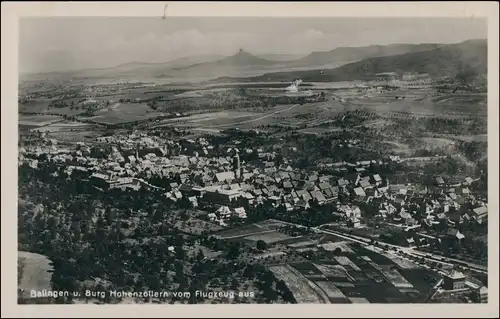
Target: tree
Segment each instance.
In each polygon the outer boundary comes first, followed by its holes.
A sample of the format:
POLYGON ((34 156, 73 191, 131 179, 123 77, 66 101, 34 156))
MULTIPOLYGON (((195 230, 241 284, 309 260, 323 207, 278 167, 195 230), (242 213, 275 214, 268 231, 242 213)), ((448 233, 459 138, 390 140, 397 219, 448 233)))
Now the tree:
POLYGON ((335 247, 334 254, 334 255, 339 256, 342 252, 341 248, 337 247, 336 249, 335 247))
POLYGON ((237 278, 233 278, 231 282, 231 289, 236 290, 239 286, 238 280, 235 279, 237 278))
POLYGON ((267 244, 262 240, 258 240, 256 244, 256 248, 260 250, 266 250, 267 248, 267 244))
POLYGON ((199 248, 196 258, 198 262, 202 261, 205 257, 203 251, 200 249, 199 248))

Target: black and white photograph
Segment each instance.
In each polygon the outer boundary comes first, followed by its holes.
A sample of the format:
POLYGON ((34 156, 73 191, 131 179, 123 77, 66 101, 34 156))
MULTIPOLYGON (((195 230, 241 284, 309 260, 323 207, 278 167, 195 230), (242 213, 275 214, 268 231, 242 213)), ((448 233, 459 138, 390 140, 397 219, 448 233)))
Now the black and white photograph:
POLYGON ((158 16, 45 16, 21 17, 18 22, 17 189, 17 215, 17 305, 49 304, 98 305, 199 304, 488 304, 488 247, 499 242, 488 242, 489 213, 498 215, 498 207, 489 208, 488 183, 488 26, 487 17, 316 17, 182 16, 168 15, 176 4, 157 2, 158 16))

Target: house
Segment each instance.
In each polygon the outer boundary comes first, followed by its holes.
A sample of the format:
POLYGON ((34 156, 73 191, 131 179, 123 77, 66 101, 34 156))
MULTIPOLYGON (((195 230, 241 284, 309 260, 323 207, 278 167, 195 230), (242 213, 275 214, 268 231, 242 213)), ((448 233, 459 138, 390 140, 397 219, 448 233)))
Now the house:
POLYGON ((92 184, 103 189, 108 189, 110 185, 111 176, 108 174, 97 173, 93 173, 90 177, 90 180, 92 184))
POLYGON ((289 203, 285 203, 284 206, 286 211, 289 212, 293 210, 293 206, 289 203))
POLYGON ((406 185, 400 184, 394 184, 388 186, 388 192, 392 194, 401 194, 406 195, 407 191, 406 185))
POLYGON ((363 201, 365 199, 366 195, 366 194, 363 189, 364 188, 358 187, 353 190, 355 198, 359 201, 363 201))
POLYGON ((224 205, 229 205, 242 195, 242 193, 240 190, 224 189, 225 188, 212 187, 208 188, 207 186, 206 192, 203 197, 203 201, 211 203, 219 204, 224 205))
POLYGON ((455 238, 459 240, 459 241, 465 238, 465 236, 458 230, 454 228, 449 228, 447 232, 447 237, 455 238))
POLYGON ((255 197, 250 193, 248 192, 244 192, 242 195, 242 196, 246 201, 248 204, 249 205, 253 205, 255 201, 255 197))
POLYGON ((198 206, 198 202, 196 197, 192 196, 193 197, 189 197, 188 199, 191 204, 193 208, 197 208, 198 206))
POLYGON ((377 189, 373 188, 367 188, 365 191, 366 195, 369 196, 377 198, 379 197, 379 191, 377 189))
POLYGON ((326 199, 322 192, 318 190, 319 191, 315 191, 311 192, 311 196, 313 200, 319 204, 322 204, 326 202, 326 199))
POLYGON ((233 214, 228 206, 221 206, 217 209, 216 213, 219 217, 221 219, 227 219, 233 214))
POLYGON ((359 228, 361 226, 360 221, 360 220, 356 215, 352 215, 350 219, 349 218, 349 223, 351 227, 355 228, 359 228))
POLYGON ((320 190, 323 190, 331 188, 329 187, 331 186, 327 183, 323 183, 325 182, 321 183, 318 185, 318 186, 320 190))
POLYGON ((305 201, 307 202, 312 199, 312 198, 308 191, 304 190, 300 190, 296 191, 296 192, 299 198, 301 198, 305 201))
POLYGON ((193 189, 194 187, 190 185, 186 184, 181 184, 178 189, 179 191, 188 196, 194 194, 193 189))
POLYGON ((462 195, 467 197, 468 196, 470 195, 470 191, 469 188, 466 187, 462 189, 462 195))
POLYGON ((215 221, 217 219, 217 215, 214 213, 210 213, 207 215, 210 221, 215 221))
POLYGON ((299 200, 295 205, 295 207, 301 209, 305 210, 310 208, 310 206, 308 202, 302 199, 303 200, 299 200))
POLYGON ((290 181, 286 181, 284 182, 283 183, 283 188, 288 191, 291 191, 293 188, 293 186, 291 182, 290 181))
POLYGON ((361 161, 360 164, 362 166, 366 166, 364 167, 370 166, 371 162, 372 161, 367 160, 365 161, 361 161))
POLYGON ((466 278, 464 274, 455 270, 454 269, 451 273, 444 275, 443 280, 443 288, 447 290, 456 290, 465 288, 465 280, 466 278))
POLYGON ((331 188, 327 188, 327 189, 322 190, 322 192, 324 196, 325 197, 327 202, 336 199, 338 197, 338 193, 333 193, 331 188))
POLYGON ((487 287, 483 286, 482 286, 478 289, 476 289, 475 294, 476 301, 477 301, 480 303, 488 303, 488 291, 487 287))
POLYGON ((488 211, 487 207, 485 206, 482 206, 474 208, 470 214, 473 219, 477 221, 475 222, 481 223, 485 220, 487 219, 488 211))
POLYGON ((242 178, 245 181, 250 180, 253 176, 254 174, 250 172, 246 173, 243 173, 242 178))
POLYGON ((443 220, 447 219, 447 218, 446 214, 442 213, 438 213, 440 214, 437 214, 437 218, 441 220, 443 220))
POLYGON ((177 191, 174 191, 172 192, 176 200, 178 200, 182 198, 183 196, 181 192, 177 191))
POLYGON ((376 174, 372 176, 373 180, 373 182, 374 182, 376 186, 378 186, 382 184, 382 179, 379 174, 376 174))
POLYGON ((411 214, 403 210, 402 209, 399 215, 404 221, 406 224, 408 220, 412 218, 411 214))
POLYGON ((170 188, 171 189, 173 190, 178 188, 180 186, 176 183, 174 182, 169 184, 170 188))
POLYGON ((436 180, 435 178, 437 186, 444 186, 445 184, 445 183, 444 179, 440 176, 438 176, 437 178, 436 176, 436 180))
POLYGON ((405 204, 406 196, 401 194, 397 194, 394 200, 394 203, 398 205, 403 206, 405 204))
POLYGON ((363 180, 362 179, 359 183, 359 186, 363 188, 364 189, 366 189, 372 187, 372 186, 369 181, 363 180))
POLYGON ((344 187, 348 185, 348 182, 344 179, 342 178, 337 181, 339 187, 344 187))
POLYGON ((366 169, 362 167, 356 167, 355 170, 357 173, 361 173, 366 171, 366 169))
POLYGON ((238 217, 243 219, 247 218, 246 212, 244 208, 243 207, 239 207, 234 209, 234 215, 238 217))
POLYGON ((239 184, 235 183, 229 185, 229 189, 234 190, 241 190, 241 186, 239 184))
POLYGON ((235 177, 234 172, 230 171, 225 172, 217 173, 216 174, 216 181, 220 183, 226 182, 230 182, 235 179, 235 177))
POLYGON ((415 218, 411 217, 407 219, 406 220, 406 225, 409 226, 414 226, 418 224, 418 222, 415 218))
POLYGON ((257 188, 253 190, 252 191, 253 195, 255 196, 259 196, 263 194, 262 190, 257 188))
POLYGON ((471 185, 474 181, 471 177, 466 177, 465 180, 465 184, 467 185, 471 185))

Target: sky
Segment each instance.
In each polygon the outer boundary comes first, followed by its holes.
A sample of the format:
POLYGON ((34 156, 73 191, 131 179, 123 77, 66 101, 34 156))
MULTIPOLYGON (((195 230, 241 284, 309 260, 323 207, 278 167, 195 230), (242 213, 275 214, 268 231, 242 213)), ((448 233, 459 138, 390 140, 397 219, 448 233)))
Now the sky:
POLYGON ((158 17, 137 18, 125 17, 44 17, 42 18, 24 18, 20 20, 19 31, 19 72, 24 73, 31 73, 108 67, 131 62, 164 62, 182 57, 207 54, 232 55, 240 48, 254 54, 301 54, 306 55, 314 51, 326 51, 343 46, 362 46, 375 44, 406 43, 456 43, 470 39, 487 38, 487 19, 459 18, 341 18, 337 17, 319 18, 240 17, 168 17, 164 20, 158 17))

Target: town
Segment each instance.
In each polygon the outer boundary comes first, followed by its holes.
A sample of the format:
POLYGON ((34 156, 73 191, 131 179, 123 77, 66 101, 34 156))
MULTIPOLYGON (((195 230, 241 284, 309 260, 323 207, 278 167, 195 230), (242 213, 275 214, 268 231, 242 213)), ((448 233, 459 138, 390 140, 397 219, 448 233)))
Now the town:
MULTIPOLYGON (((402 263, 412 262, 443 274, 445 280, 440 288, 446 290, 447 280, 454 282, 463 277, 462 287, 458 289, 459 296, 478 293, 484 299, 486 287, 478 278, 485 279, 487 255, 483 237, 487 230, 488 213, 484 175, 465 176, 441 174, 414 177, 411 167, 420 162, 430 165, 453 160, 452 157, 433 156, 404 158, 397 156, 362 158, 358 161, 320 162, 312 168, 302 166, 295 156, 298 147, 282 147, 260 141, 272 139, 272 135, 253 130, 247 131, 231 130, 224 136, 216 135, 194 138, 180 136, 176 139, 168 139, 136 130, 131 132, 100 137, 93 143, 79 142, 75 144, 61 145, 45 133, 27 133, 20 148, 20 179, 38 179, 54 185, 64 184, 62 191, 80 196, 87 191, 93 199, 108 195, 120 202, 123 197, 148 196, 148 205, 133 204, 139 211, 120 212, 124 207, 96 207, 85 228, 98 227, 102 215, 110 227, 125 227, 120 243, 140 247, 136 233, 143 222, 141 218, 154 217, 149 223, 168 221, 168 226, 189 237, 206 236, 208 242, 168 246, 167 251, 177 254, 187 254, 196 246, 209 261, 227 257, 214 249, 212 240, 228 242, 236 241, 250 251, 246 255, 235 257, 243 263, 268 263, 276 277, 286 279, 286 264, 293 262, 305 264, 319 253, 333 254, 358 269, 343 253, 353 252, 344 242, 353 242, 362 248, 402 263)), ((61 223, 65 206, 51 202, 49 214, 61 223)), ((351 148, 363 147, 358 139, 340 141, 351 148)), ((434 298, 438 299, 441 292, 436 290, 434 298)), ((75 223, 68 220, 72 228, 75 223)))
POLYGON ((444 21, 436 26, 430 21, 403 19, 413 28, 400 27, 401 21, 348 18, 341 21, 318 18, 301 20, 265 18, 252 22, 178 17, 152 20, 119 18, 26 19, 23 23, 19 65, 28 70, 19 74, 18 97, 18 225, 18 304, 363 304, 488 303, 488 238, 489 210, 498 210, 488 195, 488 127, 487 41, 477 20, 444 21), (50 38, 40 32, 48 26, 56 36, 50 38), (78 39, 68 38, 57 30, 69 30, 78 39), (431 29, 433 37, 420 37, 422 29, 431 29), (372 23, 372 32, 359 27, 372 23), (93 50, 83 51, 80 42, 93 50), (391 43, 402 38, 409 43, 391 43))

